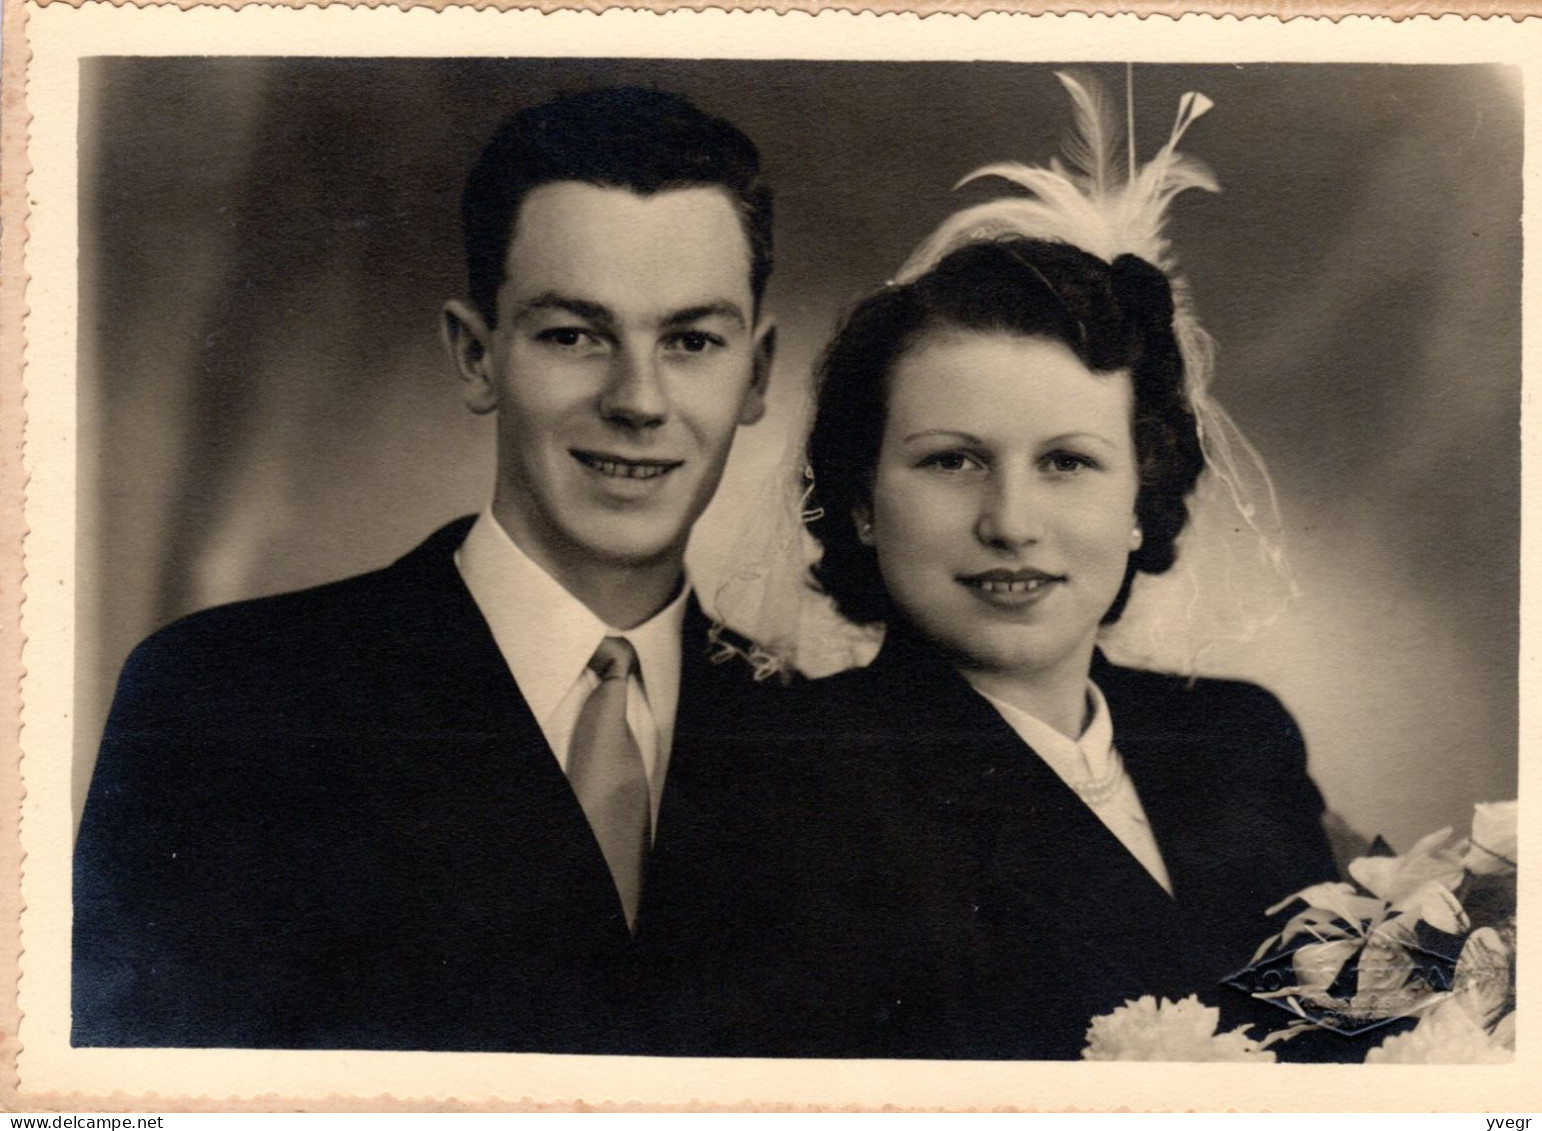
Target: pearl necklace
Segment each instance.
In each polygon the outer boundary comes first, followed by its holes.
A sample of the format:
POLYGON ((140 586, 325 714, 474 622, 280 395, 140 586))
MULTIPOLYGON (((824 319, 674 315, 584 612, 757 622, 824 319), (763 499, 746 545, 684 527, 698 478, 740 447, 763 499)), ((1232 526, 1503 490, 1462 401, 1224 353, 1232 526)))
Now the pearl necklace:
POLYGON ((1075 792, 1089 805, 1095 807, 1105 804, 1117 793, 1125 778, 1123 762, 1117 750, 1110 748, 1110 768, 1104 775, 1070 783, 1075 792))

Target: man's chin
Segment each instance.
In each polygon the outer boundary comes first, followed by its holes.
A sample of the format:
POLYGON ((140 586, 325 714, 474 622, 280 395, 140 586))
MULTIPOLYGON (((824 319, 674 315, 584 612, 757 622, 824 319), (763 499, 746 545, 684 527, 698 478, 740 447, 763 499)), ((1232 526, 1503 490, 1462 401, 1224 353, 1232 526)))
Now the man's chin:
POLYGON ((677 515, 667 516, 570 503, 565 515, 552 515, 550 510, 538 521, 520 522, 525 516, 518 512, 499 522, 526 554, 561 581, 594 569, 656 573, 682 567, 689 527, 677 515))
POLYGON ((622 518, 611 522, 598 521, 595 529, 584 532, 574 539, 575 547, 583 557, 597 565, 616 569, 646 571, 682 567, 685 546, 689 531, 682 533, 673 528, 660 532, 656 530, 628 530, 626 520, 622 518))

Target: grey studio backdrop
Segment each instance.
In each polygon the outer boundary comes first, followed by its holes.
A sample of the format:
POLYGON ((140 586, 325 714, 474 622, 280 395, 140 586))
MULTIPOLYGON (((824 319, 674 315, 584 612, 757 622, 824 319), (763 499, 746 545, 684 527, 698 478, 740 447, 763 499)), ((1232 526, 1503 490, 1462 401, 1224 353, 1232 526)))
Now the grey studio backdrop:
MULTIPOLYGON (((698 582, 717 571, 804 417, 810 367, 843 306, 887 277, 914 244, 963 199, 949 188, 964 171, 1000 159, 1042 160, 1057 152, 1069 115, 1051 66, 986 63, 843 63, 714 61, 97 58, 82 65, 76 805, 82 801, 117 672, 134 643, 159 626, 206 605, 313 584, 385 564, 445 520, 481 508, 491 489, 491 424, 466 412, 436 336, 439 304, 464 290, 457 224, 460 179, 503 114, 557 91, 625 81, 680 91, 753 135, 777 191, 777 265, 768 298, 781 332, 769 418, 742 435, 726 480, 691 549, 698 582)), ((1278 692, 1300 720, 1329 806, 1356 830, 1402 847, 1441 824, 1465 825, 1473 801, 1513 796, 1516 787, 1520 465, 1521 110, 1517 75, 1467 66, 1136 66, 1136 125, 1144 157, 1165 140, 1181 92, 1200 89, 1217 103, 1183 144, 1213 167, 1224 192, 1181 197, 1171 230, 1204 322, 1220 344, 1217 392, 1263 453, 1275 477, 1301 596, 1286 617, 1253 642, 1215 655, 1206 669, 1253 678, 1278 692)), ((1122 90, 1124 66, 1078 67, 1122 90)))

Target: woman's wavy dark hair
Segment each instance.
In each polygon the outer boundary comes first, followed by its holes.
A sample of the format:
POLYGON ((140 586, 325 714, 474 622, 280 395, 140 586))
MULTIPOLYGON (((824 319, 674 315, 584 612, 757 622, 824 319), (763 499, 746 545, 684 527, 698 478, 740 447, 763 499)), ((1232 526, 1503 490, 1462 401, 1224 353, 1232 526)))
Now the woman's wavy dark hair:
POLYGON ((811 531, 824 547, 823 559, 812 569, 813 579, 849 620, 864 624, 889 620, 891 608, 874 551, 857 539, 853 509, 869 503, 886 418, 888 377, 903 354, 930 330, 947 327, 1045 338, 1063 343, 1093 372, 1129 371, 1134 384, 1133 435, 1140 477, 1135 513, 1144 535, 1141 547, 1132 553, 1124 582, 1102 623, 1115 622, 1125 608, 1136 571, 1157 574, 1170 569, 1176 558, 1175 543, 1188 518, 1187 499, 1205 465, 1197 425, 1184 391, 1184 367, 1173 330, 1174 301, 1169 281, 1161 271, 1141 258, 1124 254, 1111 264, 1067 244, 1021 238, 1006 238, 971 244, 949 254, 931 271, 913 282, 885 287, 858 303, 847 315, 820 362, 816 418, 808 444, 813 483, 811 531))

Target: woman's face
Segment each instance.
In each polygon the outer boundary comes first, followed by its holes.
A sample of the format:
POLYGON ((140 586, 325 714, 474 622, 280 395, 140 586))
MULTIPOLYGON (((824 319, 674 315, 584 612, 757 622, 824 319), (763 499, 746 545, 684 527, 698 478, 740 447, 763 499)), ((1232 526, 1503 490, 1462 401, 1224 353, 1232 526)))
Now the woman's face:
POLYGON ((890 598, 921 633, 964 667, 1008 677, 1086 676, 1099 623, 1120 590, 1130 552, 1140 544, 1134 511, 1139 477, 1131 427, 1133 387, 1127 372, 1093 373, 1057 340, 947 328, 927 333, 899 359, 890 376, 887 418, 877 466, 870 513, 857 513, 859 536, 874 549, 890 598))

